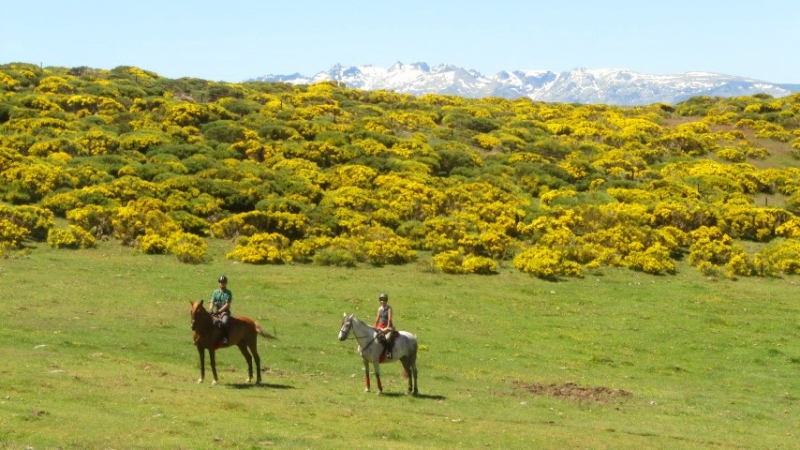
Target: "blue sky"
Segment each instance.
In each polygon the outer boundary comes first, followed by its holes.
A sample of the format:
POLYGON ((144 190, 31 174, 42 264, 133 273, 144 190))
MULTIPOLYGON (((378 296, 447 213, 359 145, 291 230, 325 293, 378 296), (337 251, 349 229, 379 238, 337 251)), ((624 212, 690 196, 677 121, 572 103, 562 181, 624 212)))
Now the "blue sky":
POLYGON ((87 66, 106 70, 125 64, 153 71, 166 78, 194 77, 217 81, 238 82, 261 75, 298 73, 311 76, 336 64, 388 67, 397 62, 407 63, 450 64, 492 75, 502 70, 553 70, 623 68, 651 74, 672 74, 702 70, 778 83, 800 83, 800 48, 797 28, 800 23, 800 1, 764 0, 755 3, 709 0, 648 2, 639 0, 574 1, 566 0, 545 2, 501 0, 474 2, 443 0, 371 1, 271 1, 139 0, 131 3, 109 0, 38 2, 15 0, 0 0, 0 64, 15 62, 68 67, 87 66))

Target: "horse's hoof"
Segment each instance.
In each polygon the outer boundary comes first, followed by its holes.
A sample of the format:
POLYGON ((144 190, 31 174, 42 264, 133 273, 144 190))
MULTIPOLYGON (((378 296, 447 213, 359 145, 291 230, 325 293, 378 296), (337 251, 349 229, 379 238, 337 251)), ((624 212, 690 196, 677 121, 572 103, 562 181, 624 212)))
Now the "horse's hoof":
POLYGON ((197 380, 198 385, 199 384, 203 383, 204 379, 203 381, 203 378, 201 378, 197 380))
POLYGON ((219 381, 215 380, 213 381, 212 381, 211 385, 213 386, 217 384, 218 382, 219 381))
POLYGON ((248 384, 252 382, 252 380, 253 379, 250 378, 246 379, 246 383, 248 383, 248 384))
POLYGON ((367 387, 364 391, 364 393, 369 393, 370 391, 369 387, 368 389, 367 387))

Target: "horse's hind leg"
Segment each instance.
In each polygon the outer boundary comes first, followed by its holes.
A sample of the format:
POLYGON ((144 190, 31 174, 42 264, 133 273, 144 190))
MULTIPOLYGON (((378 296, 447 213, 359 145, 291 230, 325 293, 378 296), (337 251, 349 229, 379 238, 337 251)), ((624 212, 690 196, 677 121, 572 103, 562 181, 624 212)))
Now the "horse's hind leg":
POLYGON ((238 346, 247 363, 248 367, 248 374, 247 383, 250 383, 252 381, 253 371, 252 358, 249 351, 248 352, 247 344, 243 342, 239 342, 238 346))
POLYGON ((256 370, 256 384, 261 384, 261 366, 260 357, 258 352, 256 339, 255 334, 252 341, 249 347, 249 349, 252 354, 253 358, 255 362, 256 370))
MULTIPOLYGON (((416 363, 414 360, 410 365, 411 367, 413 379, 413 395, 418 395, 417 368, 416 363)), ((410 378, 411 380, 411 375, 410 378)))
POLYGON ((413 377, 412 367, 407 356, 405 356, 400 360, 403 366, 403 370, 405 371, 406 376, 408 380, 408 385, 407 392, 408 394, 412 393, 413 389, 412 381, 413 377))
POLYGON ((214 349, 209 349, 209 358, 213 376, 212 386, 218 383, 218 377, 216 367, 215 353, 214 349))
POLYGON ((416 345, 414 345, 408 357, 408 365, 410 369, 408 372, 409 379, 409 383, 411 383, 413 378, 413 395, 418 395, 418 380, 417 382, 418 375, 418 371, 416 362, 418 349, 416 345))

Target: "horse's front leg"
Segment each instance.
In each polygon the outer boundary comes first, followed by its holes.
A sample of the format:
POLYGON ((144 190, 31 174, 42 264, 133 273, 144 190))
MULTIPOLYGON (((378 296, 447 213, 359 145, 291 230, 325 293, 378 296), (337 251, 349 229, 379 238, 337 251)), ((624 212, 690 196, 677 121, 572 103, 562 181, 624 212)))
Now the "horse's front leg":
POLYGON ((378 359, 374 360, 373 361, 373 365, 375 369, 375 375, 378 387, 377 394, 380 395, 382 394, 382 385, 380 375, 380 363, 378 359))
POLYGON ((365 378, 365 391, 363 392, 367 393, 370 392, 370 377, 369 366, 369 362, 366 358, 362 358, 364 366, 365 378))
POLYGON ((213 377, 212 385, 216 385, 218 382, 218 377, 216 367, 215 355, 215 351, 212 347, 209 350, 209 358, 212 371, 213 377))
POLYGON ((205 349, 201 346, 198 345, 197 348, 199 353, 200 369, 201 375, 197 382, 201 384, 204 380, 205 364, 205 349))

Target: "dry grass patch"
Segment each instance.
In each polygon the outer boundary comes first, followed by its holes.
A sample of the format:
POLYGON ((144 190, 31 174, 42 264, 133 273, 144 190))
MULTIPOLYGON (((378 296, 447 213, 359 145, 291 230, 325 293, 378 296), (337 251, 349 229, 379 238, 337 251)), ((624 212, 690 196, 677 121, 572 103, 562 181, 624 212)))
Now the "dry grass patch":
POLYGON ((582 403, 606 403, 621 398, 632 397, 632 393, 624 390, 605 387, 585 387, 572 382, 568 382, 560 384, 553 383, 546 385, 537 382, 533 383, 516 382, 515 387, 535 395, 556 397, 562 399, 573 402, 582 403))

